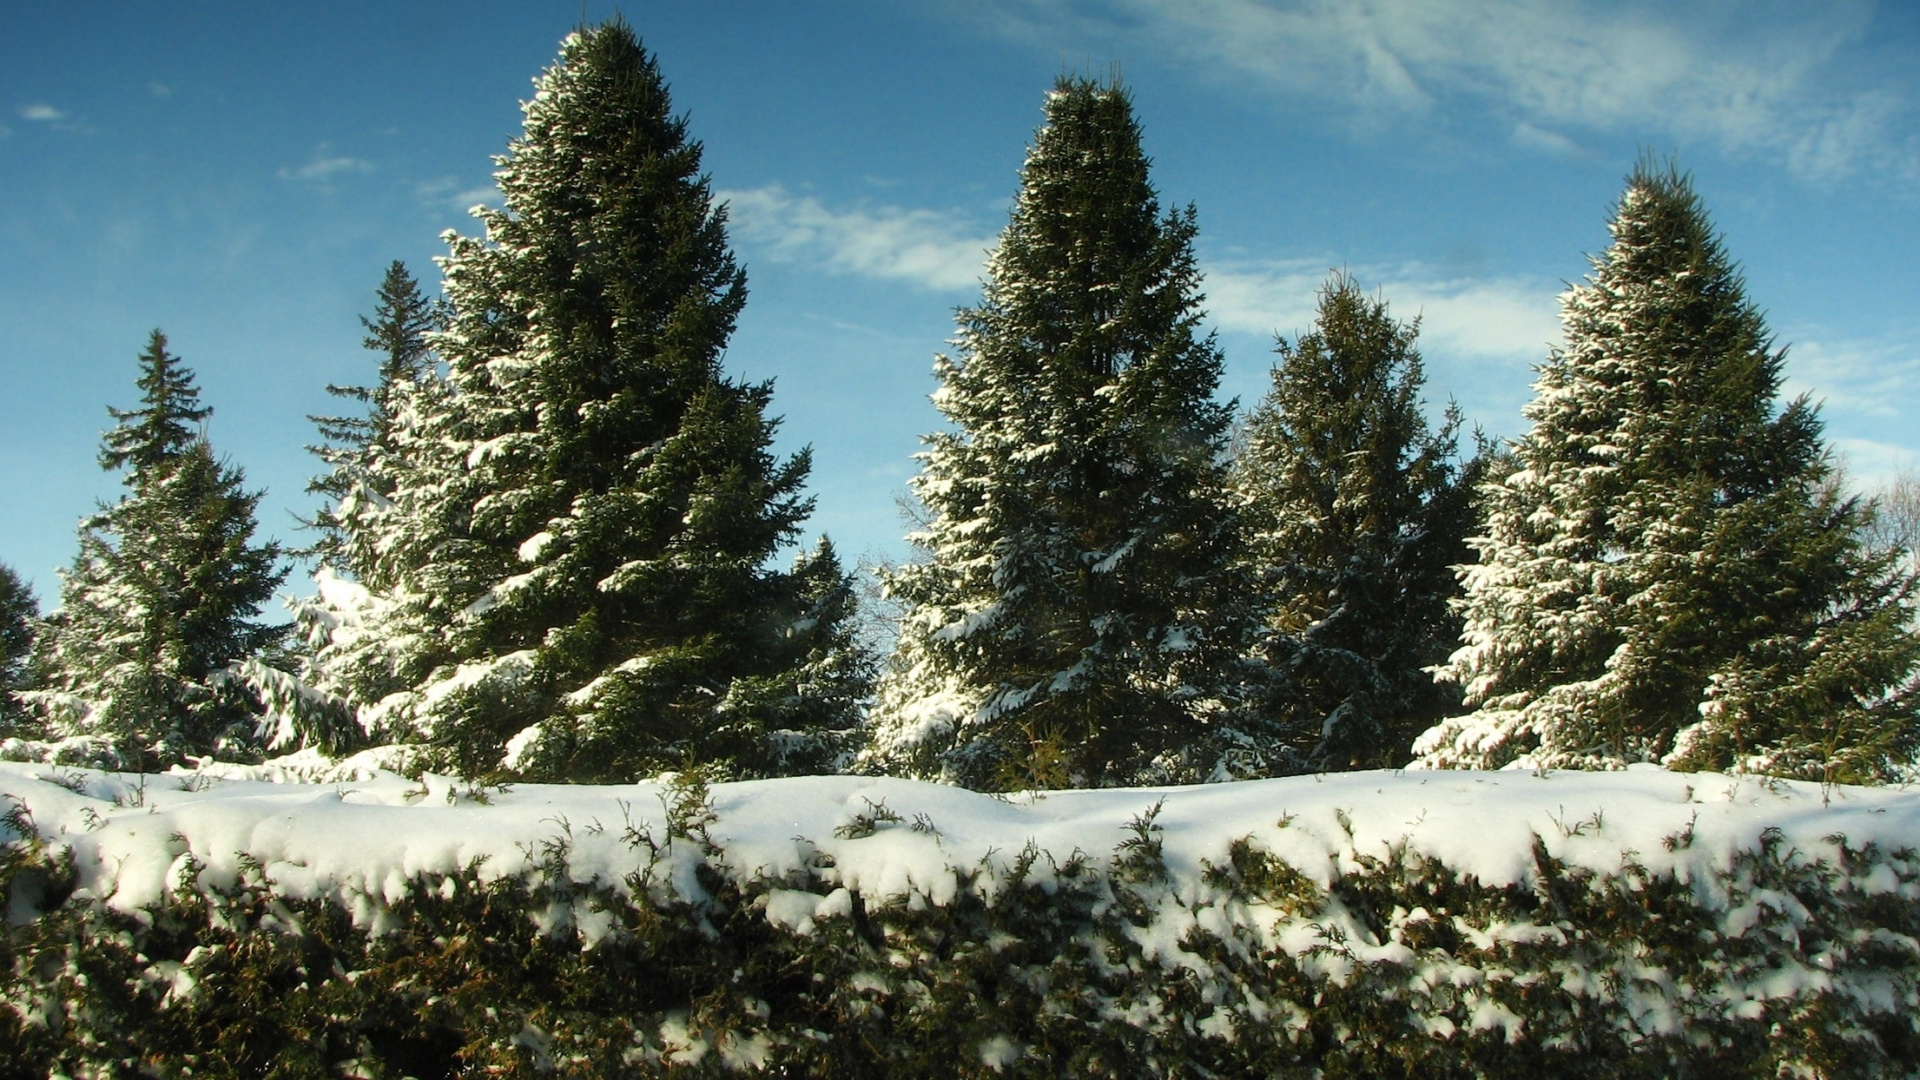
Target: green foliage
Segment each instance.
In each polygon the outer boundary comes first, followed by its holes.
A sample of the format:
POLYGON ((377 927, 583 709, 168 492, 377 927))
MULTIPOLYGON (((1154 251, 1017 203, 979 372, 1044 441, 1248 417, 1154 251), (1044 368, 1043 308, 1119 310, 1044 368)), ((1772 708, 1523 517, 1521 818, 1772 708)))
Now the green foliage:
POLYGON ((914 490, 929 518, 912 539, 927 555, 889 575, 887 589, 906 607, 897 655, 877 697, 874 764, 876 768, 981 787, 1070 784, 1095 786, 1264 772, 1261 740, 1235 722, 1252 619, 1221 459, 1230 410, 1213 400, 1223 361, 1213 338, 1201 336, 1193 209, 1162 213, 1127 94, 1120 87, 1065 79, 1050 94, 1009 223, 991 263, 980 305, 959 312, 958 357, 937 359, 937 404, 954 429, 928 436, 914 490))
POLYGON ((125 485, 138 490, 157 473, 169 472, 174 462, 187 452, 199 436, 198 426, 212 415, 211 407, 200 406, 192 372, 168 352, 166 336, 157 328, 151 332, 147 348, 138 359, 142 371, 137 381, 142 397, 142 407, 132 409, 108 408, 117 425, 104 436, 98 462, 107 471, 125 469, 125 485))
MULTIPOLYGON (((704 776, 690 771, 665 794, 665 835, 628 827, 635 869, 617 883, 573 871, 574 827, 560 821, 520 875, 492 875, 484 864, 410 878, 403 896, 358 906, 286 896, 255 862, 222 880, 182 850, 175 887, 159 904, 128 914, 75 890, 71 853, 39 836, 27 806, 13 802, 5 816, 0 878, 12 914, 0 952, 0 1076, 631 1076, 756 1074, 869 1078, 1123 1076, 1647 1078, 1802 1075, 1832 1078, 1920 1077, 1920 855, 1834 841, 1821 859, 1788 848, 1772 833, 1724 865, 1697 863, 1692 881, 1651 872, 1631 859, 1604 875, 1562 863, 1537 842, 1530 882, 1496 889, 1402 848, 1358 853, 1327 888, 1243 838, 1193 886, 1173 883, 1150 808, 1109 860, 1055 860, 1034 848, 958 871, 958 892, 869 898, 844 886, 824 853, 782 877, 740 877, 713 836, 704 776)), ((901 828, 938 832, 874 804, 845 834, 859 843, 901 828)))
POLYGON ((657 65, 619 20, 571 36, 528 107, 525 130, 499 162, 505 209, 485 211, 486 240, 454 236, 445 266, 449 324, 436 341, 449 366, 453 413, 466 458, 449 494, 458 541, 442 554, 447 591, 424 590, 454 616, 448 638, 455 665, 496 665, 526 654, 525 676, 469 683, 428 734, 467 772, 506 765, 533 777, 617 781, 654 773, 688 759, 723 762, 744 777, 819 767, 835 755, 794 748, 850 728, 864 687, 837 685, 817 697, 802 687, 827 667, 858 680, 859 659, 826 659, 852 641, 838 629, 846 592, 830 548, 789 574, 765 568, 770 555, 794 538, 812 503, 800 495, 809 457, 774 458, 769 385, 731 382, 718 365, 746 293, 685 121, 675 118, 657 65))
POLYGON ((1514 445, 1514 468, 1486 484, 1488 534, 1474 541, 1481 562, 1467 573, 1464 645, 1445 671, 1478 711, 1434 727, 1418 744, 1427 765, 1490 768, 1514 762, 1546 767, 1608 767, 1648 759, 1684 769, 1743 770, 1830 781, 1873 782, 1897 774, 1920 747, 1920 636, 1912 625, 1914 577, 1894 552, 1873 553, 1859 539, 1870 509, 1835 492, 1818 416, 1805 398, 1779 405, 1783 360, 1685 176, 1645 161, 1631 177, 1611 226, 1613 243, 1565 301, 1566 345, 1544 364, 1527 414, 1534 428, 1514 445))
POLYGON ((370 343, 389 354, 381 385, 403 389, 391 402, 372 391, 369 421, 328 431, 348 457, 398 463, 342 497, 337 514, 344 571, 357 580, 322 579, 322 601, 302 611, 319 688, 352 703, 376 738, 426 743, 435 766, 478 777, 504 770, 531 778, 620 782, 699 760, 747 777, 830 769, 848 754, 874 663, 849 630, 855 594, 830 545, 802 554, 788 572, 768 566, 812 508, 802 493, 809 456, 775 457, 770 385, 734 382, 719 365, 746 294, 711 188, 656 63, 620 20, 570 35, 526 109, 525 129, 497 162, 504 207, 481 211, 485 237, 449 236, 444 307, 436 313, 397 270, 384 285, 370 343))
POLYGON ((33 661, 40 617, 36 599, 31 588, 12 567, 0 563, 0 736, 14 735, 32 731, 33 717, 27 706, 15 693, 36 688, 41 677, 33 661))
POLYGON ((1413 738, 1459 706, 1458 689, 1435 681, 1429 670, 1452 653, 1461 625, 1448 603, 1459 593, 1455 568, 1472 558, 1465 540, 1474 526, 1471 491, 1480 478, 1483 458, 1462 463, 1457 456, 1458 413, 1450 408, 1439 431, 1430 431, 1419 396, 1425 375, 1415 344, 1418 326, 1393 320, 1384 301, 1366 296, 1351 278, 1338 274, 1322 289, 1314 328, 1295 343, 1280 341, 1270 392, 1248 419, 1234 469, 1253 560, 1263 576, 1270 626, 1259 650, 1276 677, 1266 705, 1284 726, 1302 770, 1396 767, 1410 759, 1413 738))
POLYGON ((363 346, 381 355, 375 386, 327 386, 328 393, 364 407, 364 415, 312 415, 323 442, 309 448, 330 470, 308 483, 307 491, 328 500, 311 524, 322 533, 310 551, 322 563, 361 581, 376 581, 382 576, 380 535, 385 531, 370 519, 386 513, 407 469, 403 428, 416 419, 409 414, 428 382, 438 377, 428 336, 440 327, 440 306, 425 296, 402 262, 391 262, 376 293, 378 301, 373 318, 361 317, 367 333, 363 346))
POLYGON ((461 544, 458 508, 447 499, 464 465, 465 451, 430 338, 444 320, 444 306, 424 296, 404 265, 395 261, 384 274, 373 318, 363 318, 366 347, 382 355, 375 386, 328 387, 331 393, 365 406, 364 416, 312 416, 325 442, 310 448, 330 469, 307 489, 328 498, 311 524, 321 534, 311 551, 322 563, 315 576, 316 596, 291 603, 302 646, 288 675, 258 670, 247 684, 267 703, 281 733, 293 732, 303 741, 338 749, 367 739, 380 743, 418 741, 424 726, 416 706, 418 689, 455 661, 448 639, 451 614, 440 601, 454 584, 440 557, 461 544))
POLYGON ((45 688, 28 693, 55 737, 89 736, 112 743, 119 761, 161 766, 196 754, 246 755, 255 749, 257 702, 227 675, 230 666, 262 654, 282 638, 286 629, 257 622, 259 610, 285 577, 279 544, 253 542, 259 493, 245 491, 241 470, 218 461, 205 438, 189 430, 211 413, 199 404, 192 373, 167 352, 165 337, 156 331, 141 359, 142 408, 110 411, 121 422, 103 438, 102 465, 127 468, 130 492, 81 524, 79 556, 62 578, 62 607, 47 619, 40 659, 47 671, 45 688))

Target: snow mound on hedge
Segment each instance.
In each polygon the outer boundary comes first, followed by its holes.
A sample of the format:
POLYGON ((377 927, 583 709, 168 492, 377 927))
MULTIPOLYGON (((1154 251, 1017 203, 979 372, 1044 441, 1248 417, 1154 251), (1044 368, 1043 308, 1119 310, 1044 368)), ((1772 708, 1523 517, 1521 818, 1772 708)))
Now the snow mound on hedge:
MULTIPOLYGON (((971 871, 1008 867, 1030 843, 1057 864, 1078 855, 1103 863, 1158 804, 1156 824, 1173 881, 1197 886, 1206 865, 1225 863, 1231 842, 1246 837, 1322 886, 1373 859, 1401 853, 1428 856, 1491 887, 1523 883, 1534 873, 1536 842, 1567 865, 1610 875, 1630 861, 1694 886, 1705 903, 1738 852, 1758 849, 1765 833, 1812 858, 1832 858, 1839 842, 1898 850, 1920 842, 1920 790, 1822 786, 1717 774, 1678 774, 1648 766, 1603 773, 1368 772, 1174 788, 1071 791, 1001 797, 900 779, 834 776, 717 784, 711 790, 713 856, 688 843, 667 845, 662 879, 691 900, 700 889, 691 867, 705 858, 741 881, 774 881, 827 864, 841 886, 870 898, 948 904, 960 887, 991 888, 1000 874, 971 871)), ((650 858, 643 835, 665 841, 672 780, 620 786, 523 785, 478 791, 434 775, 415 782, 368 765, 344 767, 331 782, 289 782, 324 770, 218 766, 201 772, 142 777, 0 761, 0 793, 26 805, 41 836, 72 848, 80 887, 122 912, 151 906, 195 863, 201 888, 233 883, 248 862, 257 862, 284 896, 340 900, 364 919, 399 901, 417 876, 477 866, 483 880, 532 873, 563 840, 571 876, 624 888, 650 858)), ((769 909, 769 915, 797 926, 817 913, 769 909)))

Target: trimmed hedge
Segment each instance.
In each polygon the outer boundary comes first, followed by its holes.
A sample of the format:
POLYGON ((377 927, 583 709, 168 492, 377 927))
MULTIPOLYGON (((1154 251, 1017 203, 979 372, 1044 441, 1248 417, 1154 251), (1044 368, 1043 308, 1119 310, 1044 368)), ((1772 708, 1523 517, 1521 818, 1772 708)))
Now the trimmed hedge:
MULTIPOLYGON (((236 881, 210 883, 198 858, 182 854, 175 886, 161 901, 125 913, 80 887, 71 849, 40 834, 27 803, 12 801, 0 874, 10 913, 0 967, 0 1075, 261 1077, 644 1076, 973 1077, 1879 1077, 1920 1075, 1920 855, 1835 839, 1817 858, 1770 832, 1707 881, 1682 882, 1629 860, 1609 875, 1564 863, 1536 838, 1529 882, 1490 888, 1404 846, 1364 855, 1324 886, 1245 839, 1195 881, 1172 875, 1152 810, 1108 857, 1026 850, 972 867, 945 904, 919 891, 876 901, 844 888, 827 853, 777 880, 732 869, 712 834, 709 794, 696 776, 677 782, 658 832, 628 824, 633 869, 624 882, 584 879, 570 867, 573 831, 561 820, 523 874, 489 878, 478 861, 452 873, 419 873, 376 918, 337 899, 282 896, 258 861, 244 860, 236 881)), ((840 840, 938 825, 874 806, 841 829, 840 840)))

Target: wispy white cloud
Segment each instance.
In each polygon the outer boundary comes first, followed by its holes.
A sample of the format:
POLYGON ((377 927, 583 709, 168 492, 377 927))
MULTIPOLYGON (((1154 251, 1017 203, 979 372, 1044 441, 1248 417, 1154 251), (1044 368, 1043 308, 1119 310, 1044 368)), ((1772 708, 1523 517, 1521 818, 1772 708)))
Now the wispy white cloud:
POLYGON ((24 120, 40 123, 57 124, 68 119, 70 113, 45 103, 33 103, 17 108, 17 115, 24 120))
POLYGON ((1463 107, 1509 126, 1518 142, 1561 153, 1577 142, 1576 131, 1702 141, 1728 151, 1776 158, 1804 177, 1833 178, 1868 169, 1893 168, 1912 179, 1920 156, 1909 133, 1913 86, 1853 69, 1842 56, 1868 32, 1873 13, 1869 0, 1844 0, 1810 7, 1749 2, 1681 6, 1589 0, 997 0, 970 0, 957 11, 1003 35, 1051 47, 1062 41, 1101 43, 1120 55, 1178 56, 1197 70, 1297 102, 1328 105, 1369 126, 1398 117, 1428 119, 1463 107))
POLYGON ((1581 148, 1576 141, 1559 132, 1539 127, 1523 121, 1515 125, 1511 137, 1513 144, 1560 155, 1573 155, 1581 152, 1581 148))
MULTIPOLYGON (((827 271, 884 280, 905 281, 933 291, 957 292, 977 290, 987 255, 998 242, 965 213, 866 203, 852 209, 834 209, 812 195, 797 196, 778 184, 755 189, 717 192, 729 205, 733 233, 748 248, 776 261, 809 264, 827 271)), ((1367 288, 1378 288, 1399 318, 1419 317, 1426 346, 1465 358, 1527 363, 1540 360, 1560 336, 1556 283, 1450 274, 1418 261, 1348 269, 1367 288)), ((1266 337, 1276 333, 1294 337, 1311 326, 1319 292, 1330 271, 1326 260, 1203 260, 1206 317, 1223 331, 1266 337)))
POLYGON ((834 272, 905 282, 933 291, 963 291, 977 287, 995 237, 983 233, 976 222, 961 213, 865 204, 847 208, 831 208, 812 195, 794 195, 778 184, 753 189, 721 191, 716 196, 728 204, 733 235, 775 262, 812 262, 834 272))
POLYGON ((173 92, 172 87, 167 84, 155 81, 148 84, 149 95, 156 98, 164 98, 170 96, 173 92))
MULTIPOLYGON (((1346 269, 1364 288, 1377 289, 1397 319, 1420 318, 1423 347, 1465 358, 1517 363, 1537 362, 1560 338, 1556 284, 1512 278, 1485 278, 1450 274, 1419 262, 1346 269)), ((1208 316, 1224 331, 1293 337, 1311 327, 1319 293, 1330 271, 1324 262, 1296 260, 1263 262, 1241 260, 1210 264, 1205 271, 1208 316)))
POLYGON ((1313 322, 1317 291, 1325 282, 1330 271, 1324 260, 1298 260, 1270 261, 1239 260, 1207 264, 1204 280, 1205 306, 1211 322, 1222 330, 1263 336, 1280 335, 1290 338, 1305 330, 1313 322))
POLYGON ((1785 392, 1790 395, 1805 394, 1822 405, 1823 412, 1850 414, 1878 421, 1920 415, 1920 338, 1890 338, 1878 340, 1856 340, 1825 338, 1816 333, 1791 339, 1785 370, 1785 392))
POLYGON ((282 180, 301 182, 317 182, 322 183, 349 175, 374 171, 372 163, 358 158, 330 154, 324 145, 317 149, 312 159, 300 166, 281 167, 276 174, 282 180))
POLYGON ((453 209, 464 212, 480 204, 500 205, 501 193, 497 186, 490 183, 483 186, 465 186, 458 178, 443 177, 437 179, 419 182, 415 186, 415 194, 423 203, 453 209))
POLYGON ((1920 470, 1920 449, 1863 438, 1837 438, 1831 442, 1837 452, 1851 487, 1857 491, 1872 492, 1884 486, 1903 473, 1910 475, 1920 470))

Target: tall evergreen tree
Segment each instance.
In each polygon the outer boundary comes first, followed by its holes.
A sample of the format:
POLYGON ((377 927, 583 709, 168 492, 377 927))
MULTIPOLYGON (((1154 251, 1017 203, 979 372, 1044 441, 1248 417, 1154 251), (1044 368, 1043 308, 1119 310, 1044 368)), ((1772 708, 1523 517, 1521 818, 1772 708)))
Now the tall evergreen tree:
POLYGON ((111 411, 118 424, 104 437, 101 461, 106 468, 124 467, 130 492, 82 523, 76 563, 63 577, 62 604, 47 626, 48 688, 26 695, 43 706, 55 736, 93 736, 112 743, 124 762, 158 766, 193 754, 248 753, 255 745, 258 704, 230 675, 230 668, 278 642, 285 629, 257 622, 258 609, 285 577, 278 544, 252 542, 259 492, 246 492, 241 471, 217 461, 204 436, 194 430, 212 411, 200 405, 192 373, 167 351, 165 336, 156 330, 141 360, 141 408, 111 411))
POLYGON ((1425 375, 1416 345, 1418 324, 1395 322, 1382 300, 1368 298, 1352 279, 1341 274, 1321 290, 1315 327, 1296 342, 1280 341, 1269 394, 1249 417, 1235 469, 1253 561, 1264 577, 1269 626, 1260 650, 1276 675, 1267 707, 1284 726, 1303 770, 1397 767, 1410 759, 1413 738, 1459 706, 1458 690, 1435 680, 1428 669, 1448 658, 1461 628, 1448 603, 1459 591, 1454 567, 1472 557, 1465 541, 1473 526, 1472 490, 1480 464, 1457 460, 1458 413, 1450 409, 1439 431, 1430 430, 1419 398, 1425 375))
POLYGON ((1421 737, 1422 765, 1613 767, 1633 761, 1661 761, 1680 769, 1736 769, 1828 780, 1870 780, 1888 775, 1916 750, 1920 640, 1908 626, 1913 578, 1862 547, 1857 534, 1865 507, 1835 491, 1818 418, 1805 399, 1777 404, 1783 360, 1687 178, 1644 161, 1631 177, 1611 224, 1612 244, 1562 302, 1566 344, 1541 367, 1527 435, 1515 445, 1516 469, 1485 486, 1489 520, 1467 579, 1464 644, 1445 669, 1477 711, 1437 726, 1421 737))
POLYGON ((10 565, 0 564, 0 735, 25 734, 32 719, 24 701, 15 696, 20 692, 33 689, 36 681, 33 656, 40 618, 36 599, 31 588, 10 565))
POLYGON ((408 410, 422 384, 434 376, 434 357, 426 339, 438 328, 439 307, 424 295, 402 261, 391 262, 377 291, 378 302, 373 317, 360 319, 367 333, 363 346, 382 355, 374 385, 327 386, 328 393, 361 406, 363 415, 312 415, 323 441, 310 449, 329 469, 309 483, 307 490, 328 500, 312 523, 322 534, 311 550, 323 564, 362 580, 374 575, 381 549, 376 539, 383 530, 362 520, 386 512, 407 463, 400 451, 400 427, 409 421, 408 410))
POLYGON ((433 670, 379 709, 430 742, 444 763, 471 775, 506 767, 522 775, 583 780, 629 779, 696 759, 728 763, 737 775, 760 775, 826 763, 858 722, 848 701, 826 710, 804 686, 818 651, 837 647, 841 609, 814 593, 841 575, 828 548, 785 573, 765 565, 797 532, 812 504, 801 494, 809 456, 774 457, 769 385, 732 382, 719 363, 745 297, 744 277, 727 247, 725 223, 656 64, 622 21, 570 35, 525 108, 525 130, 498 162, 505 207, 482 211, 486 238, 452 236, 444 266, 447 327, 427 340, 448 366, 446 393, 416 415, 405 438, 431 460, 402 479, 392 498, 401 522, 386 549, 400 553, 391 576, 375 571, 363 610, 431 638, 433 670))
POLYGON ((1023 168, 1021 189, 976 307, 959 312, 958 358, 938 357, 935 401, 954 429, 929 436, 913 491, 928 512, 928 525, 912 537, 926 557, 893 573, 887 587, 908 606, 896 656, 880 690, 872 765, 982 787, 1101 785, 1232 776, 1269 769, 1268 745, 1235 724, 1250 618, 1222 457, 1231 408, 1213 401, 1223 362, 1212 337, 1201 336, 1193 208, 1162 215, 1126 91, 1084 80, 1062 80, 1048 98, 1045 119, 1023 168))
POLYGON ((328 387, 336 396, 365 404, 363 416, 313 416, 324 442, 310 449, 330 468, 307 488, 328 498, 312 523, 324 534, 312 550, 320 559, 312 594, 290 604, 304 647, 291 674, 253 666, 248 671, 250 687, 266 702, 281 741, 301 740, 338 753, 369 740, 379 744, 415 741, 423 728, 419 691, 436 669, 454 663, 445 596, 452 592, 436 559, 461 537, 455 532, 457 511, 448 498, 463 472, 465 449, 432 342, 445 310, 424 294, 401 262, 393 262, 378 288, 375 315, 360 320, 368 332, 363 344, 381 357, 374 386, 328 387))

